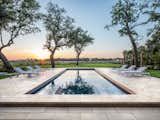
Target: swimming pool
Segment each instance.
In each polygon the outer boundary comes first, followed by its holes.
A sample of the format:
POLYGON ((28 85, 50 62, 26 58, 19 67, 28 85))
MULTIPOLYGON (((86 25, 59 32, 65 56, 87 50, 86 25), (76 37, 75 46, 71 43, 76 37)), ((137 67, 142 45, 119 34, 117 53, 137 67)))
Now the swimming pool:
POLYGON ((66 70, 56 76, 48 81, 37 87, 29 92, 28 93, 28 94, 32 94, 49 95, 54 95, 58 94, 62 95, 73 94, 71 95, 78 94, 86 94, 93 95, 91 94, 103 95, 107 94, 112 95, 120 95, 129 94, 129 93, 109 80, 104 77, 104 76, 99 74, 95 69, 66 69, 66 70))

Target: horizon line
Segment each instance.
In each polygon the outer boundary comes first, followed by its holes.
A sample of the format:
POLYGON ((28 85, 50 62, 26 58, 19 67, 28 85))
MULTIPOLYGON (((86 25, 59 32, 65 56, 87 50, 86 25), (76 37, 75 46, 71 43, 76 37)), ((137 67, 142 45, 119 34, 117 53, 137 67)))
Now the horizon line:
MULTIPOLYGON (((96 57, 92 58, 88 57, 84 57, 82 58, 78 58, 81 59, 123 59, 123 57, 116 57, 110 58, 112 57, 107 58, 103 57, 96 57)), ((24 59, 11 59, 8 61, 12 61, 25 60, 49 60, 49 58, 45 59, 31 58, 26 58, 24 59)), ((71 59, 75 59, 76 61, 76 58, 55 58, 55 60, 60 59, 68 60, 71 59)))

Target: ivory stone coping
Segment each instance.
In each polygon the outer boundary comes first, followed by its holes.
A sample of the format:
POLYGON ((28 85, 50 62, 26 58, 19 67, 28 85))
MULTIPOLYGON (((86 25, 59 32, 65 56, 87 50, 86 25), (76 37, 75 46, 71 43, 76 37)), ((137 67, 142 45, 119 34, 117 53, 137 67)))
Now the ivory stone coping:
POLYGON ((3 107, 50 107, 48 106, 53 107, 160 107, 160 98, 151 98, 147 97, 145 98, 140 96, 134 95, 111 95, 56 95, 52 96, 48 95, 43 96, 41 95, 24 95, 24 96, 8 97, 2 96, 4 97, 0 97, 0 106, 3 107))

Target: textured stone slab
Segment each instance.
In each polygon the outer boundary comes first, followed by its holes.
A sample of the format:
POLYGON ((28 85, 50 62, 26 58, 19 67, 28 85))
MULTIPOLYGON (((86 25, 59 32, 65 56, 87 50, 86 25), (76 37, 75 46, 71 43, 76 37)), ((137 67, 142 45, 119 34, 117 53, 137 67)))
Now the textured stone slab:
POLYGON ((91 108, 77 107, 67 107, 63 108, 51 107, 14 107, 1 107, 0 110, 0 119, 3 120, 25 120, 23 119, 28 120, 159 120, 160 116, 160 108, 130 108, 128 107, 124 108, 120 108, 118 107, 114 108, 110 107, 108 108, 102 107, 104 108, 95 107, 91 108))

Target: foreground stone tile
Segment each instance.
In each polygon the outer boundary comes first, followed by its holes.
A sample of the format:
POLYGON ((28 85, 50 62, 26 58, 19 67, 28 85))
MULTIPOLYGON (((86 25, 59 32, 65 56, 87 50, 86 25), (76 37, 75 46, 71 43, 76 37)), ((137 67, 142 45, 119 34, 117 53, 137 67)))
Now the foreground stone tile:
POLYGON ((108 116, 104 113, 81 113, 81 120, 110 120, 106 117, 108 116))
POLYGON ((68 113, 69 112, 69 108, 67 107, 59 107, 61 108, 55 107, 45 107, 45 112, 51 113, 49 112, 54 113, 68 113))
POLYGON ((14 112, 10 113, 0 113, 0 119, 3 120, 12 120, 10 119, 15 120, 26 120, 28 117, 29 113, 25 113, 27 112, 23 113, 22 112, 20 113, 16 112, 12 113, 14 112))
POLYGON ((136 120, 135 116, 130 113, 131 114, 127 113, 107 113, 107 115, 109 119, 110 120, 136 120))
POLYGON ((69 107, 69 111, 67 111, 74 114, 75 113, 92 113, 94 108, 86 107, 69 107))
POLYGON ((58 113, 54 113, 49 112, 45 113, 41 113, 37 114, 39 113, 32 114, 34 113, 30 113, 27 118, 28 119, 38 119, 39 120, 44 119, 59 120, 81 120, 81 115, 80 114, 76 114, 75 112, 75 114, 67 113, 62 113, 64 112, 58 113))
POLYGON ((100 108, 96 107, 98 108, 93 108, 93 112, 96 113, 117 113, 116 109, 114 108, 109 107, 105 108, 106 107, 102 108, 104 107, 100 108))
POLYGON ((160 120, 160 111, 156 112, 158 113, 153 112, 149 111, 151 112, 141 111, 136 111, 138 112, 133 112, 134 117, 135 115, 136 120, 160 120))
POLYGON ((26 111, 26 113, 31 112, 45 112, 45 108, 41 107, 8 107, 10 108, 6 107, 0 107, 0 113, 10 113, 14 112, 12 113, 18 112, 16 113, 21 112, 25 113, 26 111))
POLYGON ((120 107, 117 108, 113 107, 105 107, 101 108, 95 107, 86 107, 88 108, 82 107, 58 107, 8 107, 4 108, 0 108, 0 119, 3 120, 11 119, 18 120, 25 120, 23 119, 32 120, 76 120, 159 120, 160 116, 160 108, 136 108, 126 107, 128 108, 120 107))

